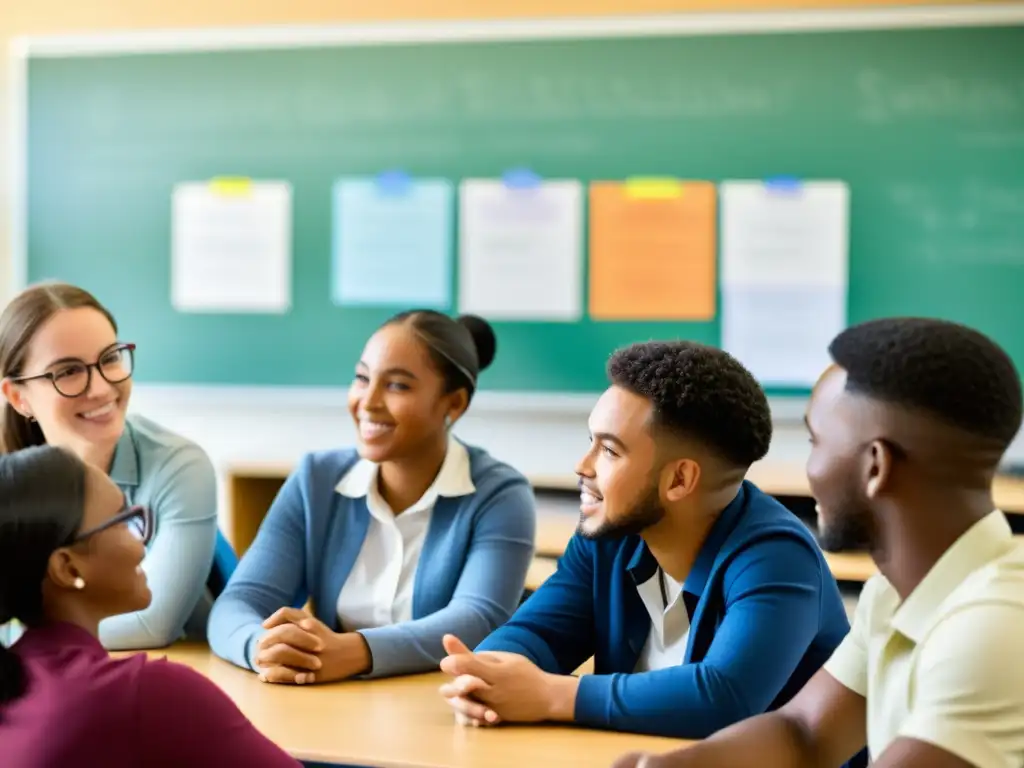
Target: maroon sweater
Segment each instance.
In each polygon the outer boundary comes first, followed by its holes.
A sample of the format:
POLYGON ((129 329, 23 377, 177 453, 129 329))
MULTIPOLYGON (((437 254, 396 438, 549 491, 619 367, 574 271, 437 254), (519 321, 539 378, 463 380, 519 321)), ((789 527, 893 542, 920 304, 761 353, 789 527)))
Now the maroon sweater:
POLYGON ((95 637, 75 625, 63 623, 28 630, 11 649, 22 659, 27 675, 27 691, 19 698, 0 706, 0 764, 22 768, 47 768, 73 765, 79 768, 144 768, 250 766, 254 768, 296 768, 301 765, 258 732, 217 685, 185 666, 163 660, 151 661, 143 654, 113 660, 95 637))

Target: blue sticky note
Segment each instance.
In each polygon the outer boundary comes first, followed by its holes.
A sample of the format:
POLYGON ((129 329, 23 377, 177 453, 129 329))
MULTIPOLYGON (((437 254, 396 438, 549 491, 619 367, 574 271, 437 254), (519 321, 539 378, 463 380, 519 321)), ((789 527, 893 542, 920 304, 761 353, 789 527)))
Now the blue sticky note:
POLYGON ((452 239, 454 187, 447 179, 416 179, 390 172, 376 177, 345 177, 335 183, 333 193, 333 253, 332 300, 339 305, 366 305, 447 309, 452 301, 453 246, 452 239))
POLYGON ((502 176, 503 183, 508 187, 514 189, 531 189, 537 187, 541 184, 542 180, 540 176, 528 168, 512 168, 505 172, 502 176))
POLYGON ((410 175, 407 172, 397 169, 385 171, 378 175, 377 180, 378 188, 383 192, 394 195, 402 195, 407 193, 412 182, 410 175))
POLYGON ((786 193, 795 193, 800 191, 802 187, 802 183, 800 179, 794 176, 784 175, 780 175, 766 178, 764 182, 767 189, 771 191, 786 193))

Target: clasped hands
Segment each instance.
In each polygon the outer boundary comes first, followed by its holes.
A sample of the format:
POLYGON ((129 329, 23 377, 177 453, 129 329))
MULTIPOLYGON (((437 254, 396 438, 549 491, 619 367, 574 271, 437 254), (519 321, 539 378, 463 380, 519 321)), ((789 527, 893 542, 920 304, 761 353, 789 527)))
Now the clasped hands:
POLYGON ((337 681, 370 671, 372 659, 365 639, 359 633, 336 633, 305 610, 286 607, 280 609, 262 623, 267 632, 258 640, 256 662, 261 682, 302 685, 337 681))
POLYGON ((525 657, 514 653, 489 651, 474 653, 455 636, 448 635, 442 640, 447 656, 441 662, 441 670, 452 677, 451 681, 441 686, 440 691, 454 711, 458 724, 476 726, 492 726, 504 722, 573 721, 578 678, 551 674, 543 671, 525 657))

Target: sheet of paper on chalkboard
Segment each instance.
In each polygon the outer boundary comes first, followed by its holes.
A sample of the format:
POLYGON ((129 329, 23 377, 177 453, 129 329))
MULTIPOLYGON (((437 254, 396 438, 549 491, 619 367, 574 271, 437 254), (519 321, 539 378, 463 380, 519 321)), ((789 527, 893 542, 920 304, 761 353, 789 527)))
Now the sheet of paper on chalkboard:
POLYGON ((376 176, 340 178, 335 184, 333 194, 333 264, 332 297, 335 304, 417 307, 445 309, 451 305, 453 202, 453 185, 449 180, 438 178, 414 178, 401 171, 388 171, 376 176))
POLYGON ((849 189, 842 181, 804 181, 783 178, 766 181, 724 181, 720 186, 722 233, 721 252, 722 346, 745 363, 765 386, 810 388, 828 364, 827 345, 846 325, 848 285, 849 189))
POLYGON ((237 178, 224 178, 211 181, 178 183, 172 193, 171 259, 171 302, 176 311, 194 313, 285 313, 291 307, 292 245, 292 193, 290 184, 283 181, 255 181, 237 178))
POLYGON ((738 286, 725 285, 722 289, 722 347, 745 365, 763 386, 802 389, 811 387, 829 364, 828 344, 846 326, 846 291, 842 288, 829 288, 820 286, 793 288, 738 286))
POLYGON ((848 281, 849 193, 847 185, 840 181, 808 181, 780 178, 763 181, 723 181, 720 186, 722 283, 727 284, 795 286, 799 285, 844 286, 848 281))
POLYGON ((651 178, 638 178, 624 182, 604 181, 593 182, 590 187, 589 315, 596 320, 651 320, 708 321, 716 315, 716 191, 712 182, 651 178))
POLYGON ((569 179, 543 180, 529 172, 506 173, 501 179, 465 179, 460 186, 460 238, 459 311, 502 320, 572 322, 582 317, 583 232, 583 195, 581 182, 569 179))

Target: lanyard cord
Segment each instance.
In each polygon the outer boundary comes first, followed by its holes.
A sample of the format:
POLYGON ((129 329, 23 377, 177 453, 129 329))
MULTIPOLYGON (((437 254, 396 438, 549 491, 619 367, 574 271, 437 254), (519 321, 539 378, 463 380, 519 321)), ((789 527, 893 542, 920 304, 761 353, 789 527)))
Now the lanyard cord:
POLYGON ((668 596, 663 569, 659 565, 657 574, 663 605, 663 609, 667 610, 668 606, 668 596))

